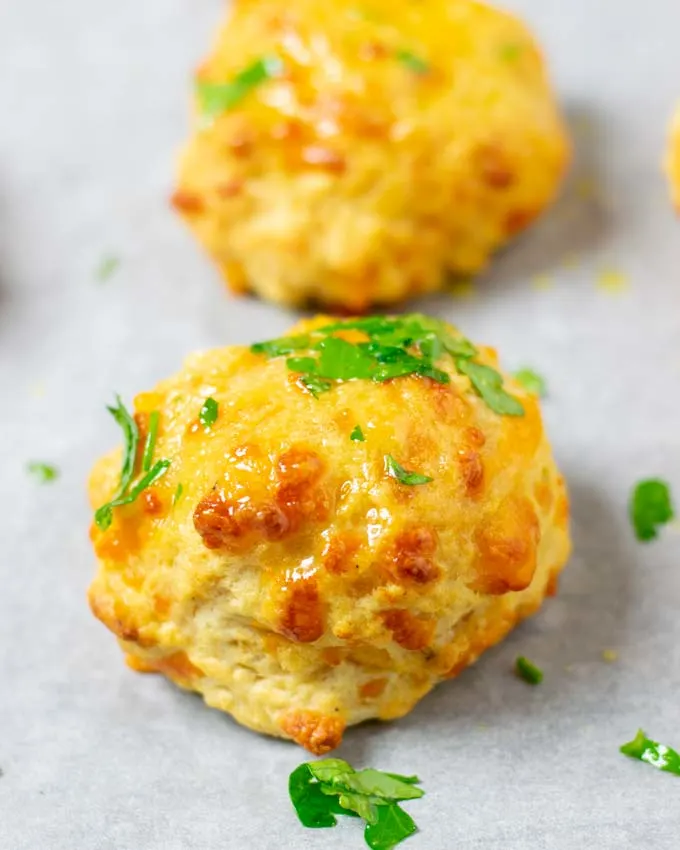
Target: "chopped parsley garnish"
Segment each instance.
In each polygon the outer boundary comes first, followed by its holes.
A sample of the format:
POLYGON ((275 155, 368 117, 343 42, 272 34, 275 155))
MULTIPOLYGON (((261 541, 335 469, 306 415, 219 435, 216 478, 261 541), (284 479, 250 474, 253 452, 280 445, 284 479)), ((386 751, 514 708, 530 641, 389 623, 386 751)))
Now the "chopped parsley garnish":
POLYGON ((334 382, 362 379, 382 382, 411 375, 427 378, 442 384, 450 383, 450 374, 438 365, 444 358, 450 357, 457 371, 469 378, 474 389, 496 413, 519 416, 525 413, 521 403, 503 390, 503 378, 496 370, 473 361, 479 352, 472 343, 440 320, 416 313, 399 316, 371 316, 334 322, 302 334, 256 343, 249 350, 270 358, 285 357, 288 369, 300 374, 299 383, 316 397, 332 388, 334 382), (350 341, 338 335, 356 332, 350 341))
POLYGON ((111 501, 100 508, 95 513, 95 521, 97 525, 101 530, 105 530, 111 525, 113 508, 132 503, 137 499, 142 492, 153 484, 164 475, 170 465, 170 460, 160 460, 124 495, 111 501))
POLYGON ((620 747, 620 752, 630 757, 643 761, 660 770, 680 776, 680 755, 674 750, 669 747, 649 739, 641 728, 634 739, 620 747))
POLYGON ((360 425, 356 425, 353 429, 350 435, 350 440, 358 442, 365 442, 365 436, 362 430, 360 425))
POLYGON ((177 503, 181 498, 183 493, 184 488, 182 483, 180 482, 177 486, 175 493, 174 492, 172 503, 174 507, 177 503))
POLYGON ((524 415, 524 408, 519 400, 506 392, 503 388, 503 379, 501 374, 491 367, 476 363, 470 360, 459 359, 455 362, 458 370, 469 378, 473 388, 493 411, 501 415, 520 416, 524 415))
POLYGON ((210 397, 205 400, 199 414, 199 420, 205 431, 209 431, 218 418, 219 408, 218 402, 214 398, 210 397))
POLYGON ((118 491, 114 497, 114 501, 126 492, 133 478, 139 440, 139 432, 136 422, 123 403, 120 396, 116 396, 118 406, 114 407, 107 406, 107 409, 121 428, 123 432, 123 458, 118 491))
POLYGON ((658 527, 670 522, 674 517, 674 511, 669 487, 666 482, 656 479, 648 479, 637 483, 633 492, 630 505, 630 515, 637 539, 646 542, 656 539, 658 535, 658 527))
POLYGON ((159 460, 148 470, 143 469, 148 455, 149 464, 152 458, 157 428, 157 420, 151 440, 153 413, 149 417, 150 426, 142 460, 142 470, 146 473, 131 487, 135 472, 139 439, 139 431, 136 422, 117 395, 117 407, 106 407, 123 431, 123 458, 118 489, 111 500, 95 511, 94 520, 99 529, 106 530, 111 526, 114 508, 134 502, 142 492, 164 475, 170 465, 170 461, 165 459, 159 460))
POLYGON ((540 398, 545 397, 547 390, 547 385, 544 378, 536 372, 529 368, 524 368, 514 373, 514 378, 530 393, 540 398))
POLYGON ((232 108, 242 100, 254 89, 264 82, 279 75, 282 69, 282 61, 276 57, 263 57, 255 61, 233 77, 231 81, 224 83, 217 83, 197 81, 196 88, 199 110, 205 118, 212 119, 232 108))
POLYGON ((153 411, 149 417, 149 428, 144 448, 142 462, 142 470, 147 471, 151 468, 157 435, 159 420, 160 415, 158 411, 153 411))
POLYGON ((385 468, 389 476, 396 479, 402 484, 410 486, 423 485, 432 482, 434 478, 412 471, 408 471, 396 461, 392 455, 388 454, 385 457, 385 468))
POLYGON ((95 271, 95 275, 98 281, 105 282, 116 272, 120 265, 120 259, 112 255, 107 255, 101 259, 95 271))
POLYGON ((312 374, 302 374, 299 380, 300 384, 316 399, 321 394, 329 391, 332 387, 331 382, 312 374))
POLYGON ((420 57, 408 50, 399 50, 396 54, 396 59, 410 70, 417 74, 423 75, 429 73, 430 69, 430 65, 420 57))
POLYGON ((374 850, 390 850, 418 830, 415 821, 397 804, 402 801, 420 798, 425 792, 416 786, 421 782, 417 776, 403 776, 371 769, 356 771, 344 760, 331 758, 302 764, 292 772, 289 778, 289 795, 300 821, 307 828, 328 828, 337 825, 336 814, 362 818, 366 823, 364 837, 367 845, 374 850))
POLYGON ((520 655, 516 660, 515 671, 518 676, 531 685, 539 685, 543 680, 543 671, 526 658, 520 655))
POLYGON ((52 482, 59 477, 59 471, 55 466, 42 462, 32 461, 27 464, 27 471, 38 481, 42 484, 52 482))
POLYGON ((282 356, 300 350, 308 349, 311 343, 309 335, 301 335, 293 337, 284 337, 265 342, 257 343, 253 344, 250 349, 254 354, 264 354, 270 358, 282 356))

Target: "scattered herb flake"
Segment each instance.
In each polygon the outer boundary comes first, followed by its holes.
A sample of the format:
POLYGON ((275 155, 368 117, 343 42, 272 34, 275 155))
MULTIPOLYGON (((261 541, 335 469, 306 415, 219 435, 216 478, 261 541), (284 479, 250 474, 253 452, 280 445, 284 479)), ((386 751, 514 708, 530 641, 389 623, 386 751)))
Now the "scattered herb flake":
POLYGON ((50 483, 56 480, 59 476, 59 470, 55 466, 42 462, 32 461, 27 464, 27 470, 40 484, 50 483))
POLYGON ((646 542, 656 539, 658 535, 658 527, 669 522, 674 518, 674 514, 669 485, 664 481, 657 479, 648 479, 637 483, 633 492, 630 505, 630 515, 637 539, 646 542))
POLYGON ((365 437, 360 425, 357 424, 353 429, 350 435, 350 440, 358 442, 365 442, 365 437))
POLYGON ((293 357, 286 360, 287 367, 292 371, 301 372, 305 372, 309 370, 316 371, 317 367, 317 360, 312 357, 293 357))
POLYGON ((301 374, 300 383, 315 396, 332 388, 334 382, 362 379, 382 382, 412 375, 423 377, 444 384, 451 381, 449 372, 440 367, 448 354, 457 371, 469 378, 473 388, 491 409, 498 414, 521 416, 525 412, 519 400, 504 391, 502 375, 493 368, 471 361, 479 353, 473 344, 442 321, 415 313, 398 316, 370 316, 333 322, 300 335, 256 343, 249 350, 270 358, 286 356, 286 364, 290 370, 301 374), (350 342, 333 334, 349 330, 360 331, 366 340, 350 342))
POLYGON ((335 826, 338 821, 334 815, 343 813, 337 800, 323 793, 321 784, 315 780, 308 763, 303 763, 290 774, 289 781, 289 795, 301 823, 308 828, 327 828, 335 826))
POLYGON ((123 495, 127 490, 132 480, 137 456, 137 450, 139 439, 139 432, 136 422, 123 403, 120 396, 116 396, 117 407, 106 407, 123 431, 124 444, 123 449, 123 458, 120 476, 119 488, 113 500, 123 495))
POLYGON ((317 343, 321 353, 316 365, 317 374, 322 377, 335 380, 368 379, 373 377, 375 360, 367 350, 337 337, 329 336, 317 343))
POLYGON ((176 505, 181 498, 183 493, 184 488, 182 483, 180 482, 177 486, 175 493, 174 493, 172 502, 173 506, 176 505))
POLYGON ((234 76, 231 81, 224 83, 217 83, 198 81, 196 85, 196 90, 199 109, 203 117, 210 120, 231 109, 247 96, 250 92, 266 81, 275 77, 280 74, 283 66, 281 60, 276 57, 263 57, 255 61, 234 76))
MULTIPOLYGON (((137 449, 139 441, 139 432, 136 422, 123 403, 120 396, 116 396, 117 407, 106 407, 123 431, 124 444, 123 449, 123 458, 118 489, 111 500, 96 510, 94 517, 96 526, 104 531, 110 527, 113 515, 113 508, 134 502, 143 491, 164 475, 170 465, 170 460, 160 460, 130 489, 134 477, 137 460, 137 449)), ((147 438, 144 454, 146 457, 150 439, 147 438)), ((150 450, 152 455, 153 444, 150 450)))
POLYGON ((378 806, 377 811, 377 818, 375 823, 367 823, 364 834, 367 845, 374 850, 390 850, 417 831, 417 826, 409 814, 396 804, 386 806, 378 806))
POLYGON ((461 357, 473 356, 477 351, 467 340, 452 333, 443 323, 418 314, 400 317, 385 317, 375 316, 332 323, 298 337, 287 337, 251 346, 251 351, 273 357, 296 354, 286 360, 289 369, 333 381, 361 379, 370 379, 380 382, 413 374, 428 377, 441 383, 449 383, 449 373, 434 366, 434 361, 445 352, 461 357), (359 330, 367 336, 366 342, 351 343, 331 334, 344 330, 359 330))
POLYGON ((148 471, 151 467, 156 440, 160 415, 158 411, 153 411, 149 417, 149 428, 143 452, 142 467, 142 471, 148 471))
POLYGON ((113 255, 105 255, 100 261, 95 271, 96 279, 100 282, 105 282, 113 276, 120 266, 120 259, 113 255))
POLYGON ((345 761, 333 758, 302 764, 291 773, 289 780, 289 795, 301 823, 308 828, 326 828, 336 826, 336 815, 359 816, 366 822, 364 834, 367 845, 374 850, 390 850, 417 830, 414 820, 397 804, 402 801, 421 798, 425 791, 415 786, 421 781, 416 777, 404 777, 371 769, 356 771, 345 761))
POLYGON ((406 50, 399 50, 396 54, 396 59, 407 68, 416 74, 423 75, 429 73, 430 69, 430 65, 424 60, 410 51, 406 50))
POLYGON ((545 379, 536 372, 529 368, 523 368, 514 373, 514 378, 530 393, 540 398, 545 397, 547 390, 547 385, 545 379))
POLYGON ((491 367, 476 363, 470 360, 459 358, 456 362, 458 370, 469 378, 473 388, 491 409, 500 415, 523 416, 525 412, 524 408, 519 400, 506 392, 503 388, 503 379, 501 374, 491 367))
POLYGON ((164 475, 170 465, 170 460, 160 460, 127 492, 129 493, 115 499, 99 508, 95 513, 95 523, 102 531, 107 529, 111 526, 113 508, 128 504, 134 502, 144 490, 151 486, 164 475))
POLYGON ((219 408, 218 402, 214 398, 210 397, 205 400, 199 414, 199 420, 205 431, 209 431, 218 418, 219 408))
POLYGON ((392 455, 389 454, 385 456, 385 468, 389 476, 394 478, 403 484, 408 486, 423 485, 432 482, 434 478, 412 471, 408 471, 396 461, 392 455))
POLYGON ((634 739, 620 747, 620 752, 630 757, 641 760, 660 770, 680 776, 680 755, 673 749, 657 742, 650 740, 641 728, 634 739))
POLYGON ((303 334, 295 337, 283 337, 269 341, 252 344, 250 348, 251 352, 258 354, 265 354, 267 357, 272 358, 289 354, 299 350, 303 350, 309 348, 311 344, 311 340, 309 335, 303 334))
POLYGON ((543 680, 544 675, 541 669, 526 658, 520 655, 516 660, 515 671, 518 676, 531 685, 539 685, 543 680))
POLYGON ((321 394, 330 391, 332 386, 331 382, 312 374, 304 374, 299 377, 299 382, 315 399, 321 394))

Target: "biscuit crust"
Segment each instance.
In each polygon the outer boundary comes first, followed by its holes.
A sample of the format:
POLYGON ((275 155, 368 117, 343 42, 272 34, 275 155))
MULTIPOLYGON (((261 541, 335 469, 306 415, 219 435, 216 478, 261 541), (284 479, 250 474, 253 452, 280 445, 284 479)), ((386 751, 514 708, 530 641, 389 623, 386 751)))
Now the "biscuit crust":
MULTIPOLYGON (((406 714, 436 683, 457 675, 554 592, 556 579, 569 554, 568 499, 543 428, 538 401, 506 375, 506 386, 524 405, 523 417, 496 414, 470 388, 469 379, 442 360, 440 367, 451 375, 449 384, 414 375, 385 381, 347 380, 315 399, 279 357, 269 359, 245 347, 232 347, 192 355, 178 374, 135 398, 135 413, 142 435, 151 411, 160 411, 156 455, 172 461, 167 474, 133 503, 115 509, 109 529, 91 528, 99 569, 88 595, 93 612, 117 636, 133 670, 156 670, 257 731, 293 739, 318 755, 338 746, 345 726, 371 718, 392 719, 406 714), (406 486, 385 472, 385 454, 433 479, 423 486, 406 486), (197 419, 208 395, 219 403, 219 418, 207 430, 197 419), (349 438, 357 423, 366 437, 362 443, 349 438)), ((110 499, 118 485, 120 450, 99 460, 89 482, 94 507, 110 499)), ((497 368, 495 351, 480 347, 478 362, 497 368)), ((329 323, 324 317, 298 324, 292 335, 329 323)))
POLYGON ((241 1, 234 4, 212 51, 197 73, 198 85, 225 85, 258 62, 268 62, 277 72, 247 89, 226 109, 208 119, 197 107, 193 134, 183 153, 173 203, 235 292, 251 291, 279 303, 300 304, 309 300, 355 312, 374 304, 391 304, 441 287, 447 274, 471 275, 483 269, 493 252, 534 221, 554 198, 570 156, 570 147, 535 39, 517 18, 474 0, 429 0, 428 4, 373 0, 359 5, 351 0, 302 0, 286 5, 277 0, 241 1))

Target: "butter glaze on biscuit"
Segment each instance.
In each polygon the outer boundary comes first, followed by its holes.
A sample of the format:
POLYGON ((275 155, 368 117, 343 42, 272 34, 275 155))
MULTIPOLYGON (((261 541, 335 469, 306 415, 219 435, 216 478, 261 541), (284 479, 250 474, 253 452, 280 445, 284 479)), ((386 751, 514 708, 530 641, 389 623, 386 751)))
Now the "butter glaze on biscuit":
POLYGON ((550 87, 541 52, 532 35, 516 17, 474 0, 429 0, 425 3, 384 0, 299 0, 288 4, 275 0, 237 0, 197 76, 198 86, 225 86, 262 62, 280 70, 243 91, 227 108, 208 119, 197 104, 193 135, 182 155, 173 203, 235 292, 251 291, 279 303, 298 304, 310 300, 355 312, 374 304, 391 304, 441 287, 448 273, 467 275, 480 271, 498 249, 534 221, 555 197, 570 156, 570 145, 550 87))
MULTIPOLYGON (((413 374, 383 382, 347 380, 314 398, 280 357, 268 358, 247 348, 233 347, 192 355, 178 374, 135 398, 136 419, 143 434, 152 410, 160 413, 156 455, 172 461, 167 474, 132 504, 114 509, 112 525, 104 531, 93 525, 92 537, 100 568, 88 594, 93 612, 117 636, 133 670, 157 670, 256 731, 292 739, 318 755, 339 745, 345 727, 370 718, 393 719, 405 714, 438 682, 457 675, 551 594, 569 552, 567 495, 544 432, 537 400, 506 375, 505 386, 524 405, 524 416, 499 416, 475 393, 447 355, 436 363, 451 378, 447 384, 413 374), (423 486, 406 486, 386 473, 385 455, 433 479, 423 486), (218 418, 208 430, 197 419, 207 396, 219 402, 218 418), (366 441, 349 439, 358 423, 366 441)), ((118 487, 120 451, 98 461, 91 478, 91 500, 98 508, 118 487)), ((324 327, 330 321, 322 317, 297 325, 292 335, 324 327)), ((494 350, 480 347, 476 361, 496 368, 494 350)), ((339 337, 362 338, 358 330, 337 331, 339 337)))

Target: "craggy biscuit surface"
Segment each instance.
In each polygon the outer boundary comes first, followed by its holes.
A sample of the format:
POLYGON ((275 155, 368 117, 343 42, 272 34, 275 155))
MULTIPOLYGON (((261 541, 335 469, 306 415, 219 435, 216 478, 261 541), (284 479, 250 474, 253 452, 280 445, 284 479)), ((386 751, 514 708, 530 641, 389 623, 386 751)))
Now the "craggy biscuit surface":
POLYGON ((491 253, 532 222, 553 199, 569 157, 569 146, 536 42, 519 19, 473 0, 430 0, 426 3, 385 0, 298 0, 294 3, 237 1, 197 77, 198 93, 194 134, 183 154, 173 202, 235 291, 253 291, 274 301, 296 304, 310 299, 356 311, 375 303, 389 304, 440 287, 447 273, 472 274, 485 267, 491 253), (224 88, 244 77, 248 82, 226 92, 224 88))
MULTIPOLYGON (((155 457, 171 460, 167 473, 129 505, 115 508, 109 529, 91 528, 100 568, 88 595, 94 613, 117 635, 133 669, 159 671, 255 730, 292 739, 317 754, 338 746, 345 726, 371 718, 391 719, 405 714, 439 681, 457 675, 551 594, 569 552, 567 495, 544 432, 537 400, 506 376, 504 388, 523 404, 524 416, 498 415, 483 401, 446 353, 437 358, 439 380, 414 374, 381 382, 362 379, 339 381, 315 397, 283 357, 234 346, 192 355, 178 374, 135 398, 135 417, 143 438, 153 411, 160 412, 155 457), (389 473, 388 457, 431 481, 409 486, 389 473), (218 402, 218 418, 207 427, 198 418, 208 397, 218 402)), ((98 461, 91 478, 90 494, 94 508, 109 500, 119 485, 120 451, 98 461)), ((329 335, 357 344, 365 340, 360 329, 342 327, 329 335)), ((292 338, 329 325, 321 316, 294 328, 292 338)), ((476 362, 497 366, 494 350, 480 347, 476 362)))

